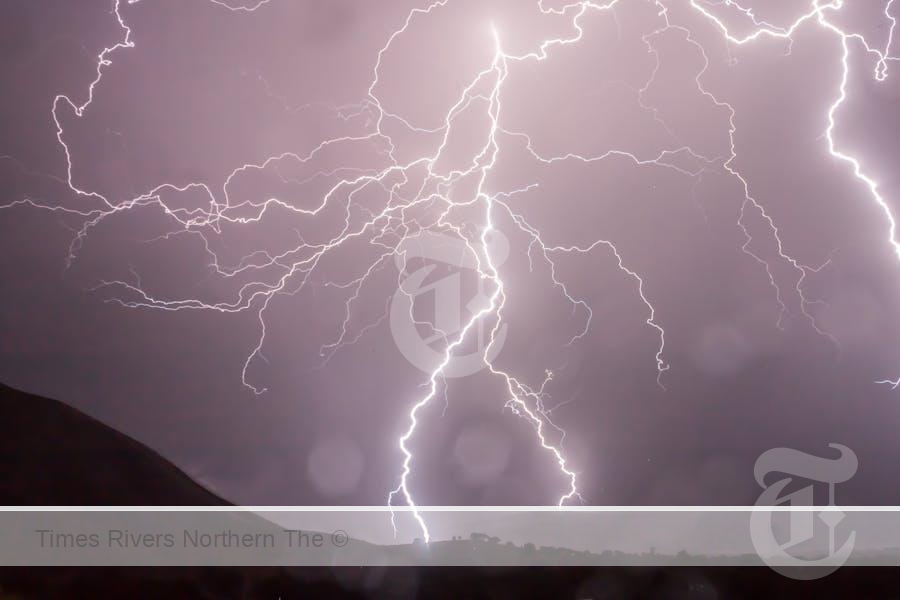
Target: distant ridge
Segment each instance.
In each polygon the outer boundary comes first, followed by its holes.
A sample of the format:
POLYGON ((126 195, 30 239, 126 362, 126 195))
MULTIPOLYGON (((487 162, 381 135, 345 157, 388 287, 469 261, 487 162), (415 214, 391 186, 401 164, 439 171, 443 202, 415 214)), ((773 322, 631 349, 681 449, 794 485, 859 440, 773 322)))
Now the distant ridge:
POLYGON ((228 505, 225 501, 201 486, 170 462, 146 446, 61 402, 19 391, 0 384, 0 505, 152 505, 157 506, 198 505, 228 505))

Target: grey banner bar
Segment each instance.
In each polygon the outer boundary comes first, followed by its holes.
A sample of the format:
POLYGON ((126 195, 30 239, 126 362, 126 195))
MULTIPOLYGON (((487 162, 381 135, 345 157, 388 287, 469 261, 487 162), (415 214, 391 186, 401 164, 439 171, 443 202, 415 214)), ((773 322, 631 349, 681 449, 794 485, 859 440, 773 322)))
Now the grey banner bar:
POLYGON ((422 527, 412 512, 402 509, 392 512, 379 508, 267 510, 232 509, 211 511, 200 509, 5 509, 0 512, 0 565, 75 566, 370 566, 479 565, 490 566, 585 565, 773 565, 789 556, 802 562, 832 557, 831 564, 900 565, 900 509, 830 508, 791 510, 741 508, 729 509, 549 509, 422 509, 420 514, 431 538, 426 544, 422 527))

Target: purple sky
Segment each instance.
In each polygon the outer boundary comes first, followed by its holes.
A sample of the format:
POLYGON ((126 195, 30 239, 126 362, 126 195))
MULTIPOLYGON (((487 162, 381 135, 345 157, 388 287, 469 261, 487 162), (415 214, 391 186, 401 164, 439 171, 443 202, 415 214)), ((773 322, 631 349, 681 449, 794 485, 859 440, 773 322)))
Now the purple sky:
MULTIPOLYGON (((394 257, 375 263, 404 226, 419 227, 443 209, 442 201, 457 203, 447 220, 475 241, 484 225, 484 202, 473 199, 482 167, 442 189, 418 165, 385 177, 350 197, 343 187, 317 216, 307 215, 338 182, 378 172, 392 163, 407 164, 436 152, 445 116, 496 55, 492 24, 507 55, 533 53, 543 40, 574 37, 575 5, 560 14, 542 13, 537 2, 456 0, 415 16, 382 54, 377 85, 371 85, 380 50, 421 2, 271 1, 248 13, 209 1, 145 0, 119 9, 135 45, 113 53, 81 117, 63 102, 56 111, 72 160, 72 185, 97 196, 76 195, 66 182, 67 162, 50 112, 57 93, 84 104, 100 51, 124 39, 110 1, 19 1, 1 8, 0 191, 0 381, 71 404, 151 446, 232 502, 248 504, 382 504, 398 482, 403 456, 398 447, 412 405, 427 393, 428 375, 410 364, 395 342, 385 312, 401 278, 394 257), (262 296, 235 312, 131 308, 109 300, 137 301, 135 290, 102 282, 124 281, 162 302, 233 303, 243 285, 276 281, 312 251, 287 252, 303 243, 318 245, 422 190, 443 197, 410 213, 379 240, 371 231, 327 253, 305 281, 295 273, 265 306, 262 351, 250 361, 242 384, 244 364, 260 340, 262 296), (347 321, 347 344, 324 363, 319 350, 339 338, 350 286, 374 264, 347 321), (146 206, 121 207, 164 183, 182 187, 194 182, 210 189, 164 190, 146 206), (304 162, 288 157, 257 169, 235 170, 288 152, 304 157, 325 141, 343 137, 304 162), (175 217, 210 215, 211 194, 226 218, 187 227, 175 217), (118 207, 72 245, 88 218, 71 211, 109 210, 118 207), (214 270, 261 264, 286 252, 277 262, 224 278, 214 270)), ((859 456, 859 473, 838 490, 843 504, 900 504, 895 480, 900 393, 874 381, 900 376, 900 263, 891 246, 888 219, 849 165, 828 153, 828 111, 841 92, 841 37, 812 19, 798 27, 792 43, 766 36, 745 45, 732 44, 689 0, 644 1, 621 0, 613 10, 586 10, 579 42, 550 47, 546 60, 507 61, 497 96, 495 71, 473 85, 474 100, 453 122, 435 171, 466 170, 487 141, 492 107, 504 132, 524 132, 540 157, 597 157, 614 150, 645 160, 685 146, 663 164, 637 164, 627 156, 545 163, 529 153, 522 135, 496 132, 496 158, 482 185, 488 196, 534 186, 502 200, 551 246, 589 246, 600 239, 614 243, 626 267, 638 275, 665 335, 663 387, 656 384, 659 337, 633 279, 605 244, 585 253, 554 252, 555 276, 594 312, 587 334, 569 345, 585 326, 585 304, 572 305, 552 281, 551 267, 502 205, 494 204, 495 224, 510 245, 500 270, 508 300, 502 313, 507 335, 493 364, 535 389, 552 369, 545 405, 566 439, 545 425, 589 504, 752 504, 759 494, 752 467, 761 452, 780 445, 828 456, 828 443, 843 443, 859 456), (747 200, 738 173, 777 228, 782 250, 767 219, 747 200), (727 167, 731 106, 736 157, 727 167)), ((452 380, 420 414, 410 486, 420 504, 554 504, 568 484, 527 420, 511 414, 504 378, 485 371, 452 380)), ((858 159, 890 205, 900 211, 900 85, 889 61, 886 81, 874 78, 877 56, 851 37, 847 99, 836 114, 835 142, 858 159)), ((848 0, 842 12, 824 11, 831 23, 883 52, 892 28, 882 0, 848 0)), ((811 10, 809 1, 748 2, 759 21, 784 28, 811 10)), ((740 37, 753 31, 746 14, 696 0, 740 37)), ((476 277, 462 270, 463 305, 474 295, 476 277)), ((458 272, 440 266, 427 282, 458 272)))

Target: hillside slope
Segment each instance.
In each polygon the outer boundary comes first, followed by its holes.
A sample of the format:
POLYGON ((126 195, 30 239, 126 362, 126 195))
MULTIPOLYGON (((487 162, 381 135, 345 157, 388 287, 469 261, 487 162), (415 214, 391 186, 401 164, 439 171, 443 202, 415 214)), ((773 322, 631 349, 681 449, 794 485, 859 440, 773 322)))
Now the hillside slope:
POLYGON ((60 402, 12 389, 0 384, 0 505, 223 505, 227 503, 198 484, 171 463, 149 448, 90 417, 60 402))

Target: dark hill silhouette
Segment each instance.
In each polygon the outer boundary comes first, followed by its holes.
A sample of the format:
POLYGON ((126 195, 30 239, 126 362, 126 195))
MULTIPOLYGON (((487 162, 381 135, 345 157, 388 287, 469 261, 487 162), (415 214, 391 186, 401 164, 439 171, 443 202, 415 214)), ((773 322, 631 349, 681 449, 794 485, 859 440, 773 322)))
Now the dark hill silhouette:
POLYGON ((0 505, 169 505, 224 505, 229 504, 204 488, 160 455, 129 437, 60 402, 13 389, 0 384, 0 505))

